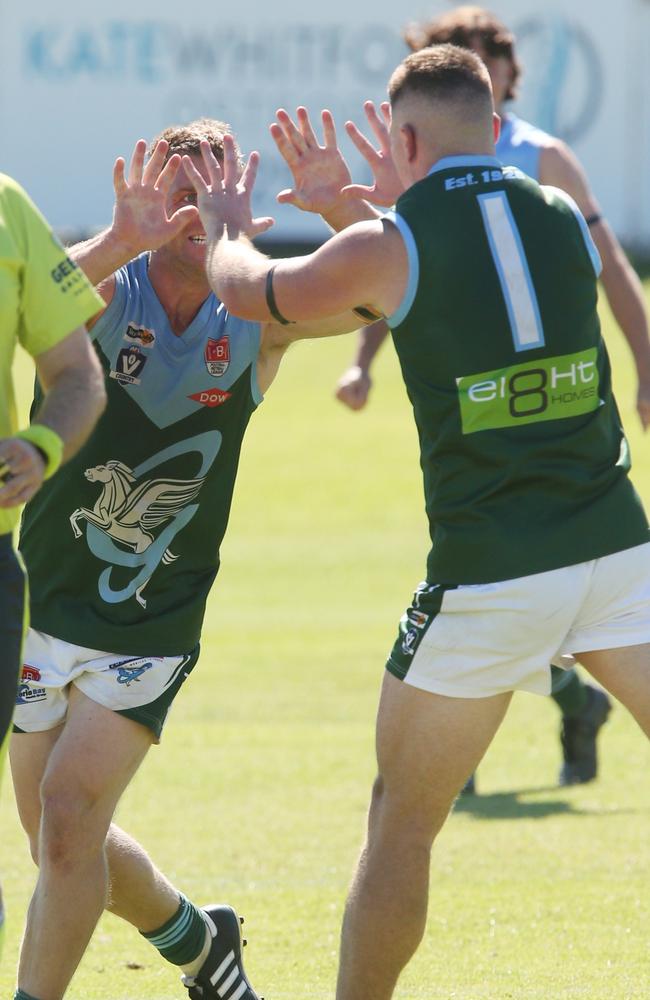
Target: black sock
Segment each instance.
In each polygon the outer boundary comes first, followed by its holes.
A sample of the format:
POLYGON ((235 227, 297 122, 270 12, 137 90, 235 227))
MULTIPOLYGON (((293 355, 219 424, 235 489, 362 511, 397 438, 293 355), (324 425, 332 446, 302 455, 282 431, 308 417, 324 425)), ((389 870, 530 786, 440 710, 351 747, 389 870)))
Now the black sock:
POLYGON ((587 688, 575 669, 565 670, 551 665, 552 683, 551 696, 558 706, 564 716, 570 718, 579 715, 587 704, 587 688))

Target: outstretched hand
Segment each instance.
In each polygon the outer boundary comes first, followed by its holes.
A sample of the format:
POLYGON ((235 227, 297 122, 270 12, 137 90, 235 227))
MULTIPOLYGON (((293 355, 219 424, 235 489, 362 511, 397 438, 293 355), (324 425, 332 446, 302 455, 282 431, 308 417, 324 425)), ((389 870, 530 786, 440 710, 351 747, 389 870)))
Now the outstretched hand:
POLYGON ((277 121, 270 125, 270 132, 280 153, 291 171, 294 186, 277 194, 277 202, 284 204, 291 204, 302 210, 328 216, 346 196, 341 196, 341 189, 351 184, 351 174, 338 146, 334 122, 331 112, 327 110, 321 112, 324 145, 320 144, 313 129, 307 110, 300 106, 296 112, 296 123, 284 109, 279 109, 276 115, 277 121))
POLYGON ((373 173, 374 181, 372 185, 349 184, 343 188, 342 193, 362 198, 375 205, 386 207, 394 205, 404 188, 395 168, 391 155, 389 134, 391 119, 390 104, 384 101, 380 106, 381 115, 376 111, 373 101, 365 101, 364 108, 368 122, 377 142, 377 149, 352 121, 346 122, 345 127, 348 135, 358 150, 368 163, 373 173))
POLYGON ((180 166, 181 158, 177 153, 165 161, 170 146, 164 139, 158 142, 151 156, 145 166, 146 142, 139 139, 134 149, 127 178, 125 171, 125 160, 121 157, 116 160, 113 173, 115 200, 112 228, 115 238, 136 253, 146 250, 154 250, 170 241, 189 223, 197 219, 197 207, 186 205, 168 215, 168 194, 180 166))
POLYGON ((224 162, 222 168, 214 155, 208 142, 203 140, 201 144, 201 153, 207 176, 207 182, 188 155, 182 158, 185 171, 197 194, 197 206, 209 241, 219 239, 227 228, 229 238, 237 238, 240 234, 252 238, 268 230, 275 223, 271 217, 252 218, 251 199, 260 158, 258 152, 252 152, 244 168, 241 172, 233 136, 226 134, 224 138, 224 162))

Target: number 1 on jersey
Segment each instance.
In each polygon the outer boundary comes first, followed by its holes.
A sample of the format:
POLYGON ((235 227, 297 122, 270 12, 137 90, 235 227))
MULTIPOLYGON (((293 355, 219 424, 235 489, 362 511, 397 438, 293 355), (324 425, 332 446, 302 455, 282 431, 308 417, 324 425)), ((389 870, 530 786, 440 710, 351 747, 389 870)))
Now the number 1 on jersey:
POLYGON ((501 286, 509 319, 515 351, 519 352, 541 347, 545 344, 537 299, 520 235, 505 192, 500 191, 477 195, 490 248, 501 286))

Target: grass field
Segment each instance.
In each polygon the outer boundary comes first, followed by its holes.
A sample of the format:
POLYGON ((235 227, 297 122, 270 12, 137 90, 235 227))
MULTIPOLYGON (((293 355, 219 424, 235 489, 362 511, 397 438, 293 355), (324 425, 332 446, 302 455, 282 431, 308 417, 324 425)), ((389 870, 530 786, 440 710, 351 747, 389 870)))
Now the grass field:
MULTIPOLYGON (((342 904, 363 833, 368 795, 374 773, 373 722, 383 663, 404 606, 423 572, 427 543, 415 434, 391 349, 383 351, 368 412, 351 415, 332 399, 332 385, 352 354, 352 339, 297 345, 247 434, 219 581, 210 599, 200 665, 175 704, 161 747, 154 749, 121 804, 117 820, 147 846, 157 863, 195 901, 228 900, 246 915, 247 969, 268 1000, 332 998, 342 904)), ((461 801, 439 839, 432 864, 432 894, 427 935, 398 989, 399 1000, 561 1000, 628 1000, 650 996, 649 938, 650 804, 648 747, 623 709, 615 709, 601 737, 601 777, 591 785, 561 790, 555 784, 560 758, 557 710, 551 700, 520 694, 478 772, 479 796, 461 801)), ((132 929, 109 916, 102 920, 69 992, 70 1000, 171 1000, 185 996, 177 975, 132 929)), ((5 779, 1 802, 0 869, 9 917, 0 988, 1 1000, 10 1000, 22 921, 35 877, 14 808, 10 782, 5 779)), ((617 390, 632 448, 637 486, 650 504, 650 439, 643 439, 633 407, 633 375, 626 347, 607 319, 617 390)), ((28 370, 20 364, 22 394, 29 394, 28 370)))

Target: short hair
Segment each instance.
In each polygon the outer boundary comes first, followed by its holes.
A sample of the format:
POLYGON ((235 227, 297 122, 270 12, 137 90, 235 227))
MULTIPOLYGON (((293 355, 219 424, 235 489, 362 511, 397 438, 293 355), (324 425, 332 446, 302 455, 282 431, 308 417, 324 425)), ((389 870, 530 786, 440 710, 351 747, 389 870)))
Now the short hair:
POLYGON ((391 76, 388 87, 389 96, 393 107, 404 95, 419 94, 436 101, 461 102, 476 109, 476 117, 493 112, 493 100, 490 79, 485 65, 474 52, 449 44, 432 46, 412 53, 404 59, 391 76))
POLYGON ((507 57, 512 67, 512 79, 505 96, 506 101, 516 98, 516 86, 522 71, 521 66, 515 54, 515 35, 494 14, 482 7, 465 4, 427 22, 409 24, 404 31, 403 36, 407 44, 413 52, 429 46, 446 43, 473 50, 479 45, 488 57, 507 57))
MULTIPOLYGON (((202 140, 207 140, 215 157, 219 163, 223 165, 224 155, 224 137, 226 133, 232 135, 231 125, 219 120, 204 117, 183 125, 175 125, 167 127, 150 142, 147 155, 151 156, 156 145, 161 140, 166 140, 169 144, 167 158, 175 154, 186 155, 200 154, 200 145, 202 140)), ((234 144, 241 164, 241 154, 236 143, 234 144)))

